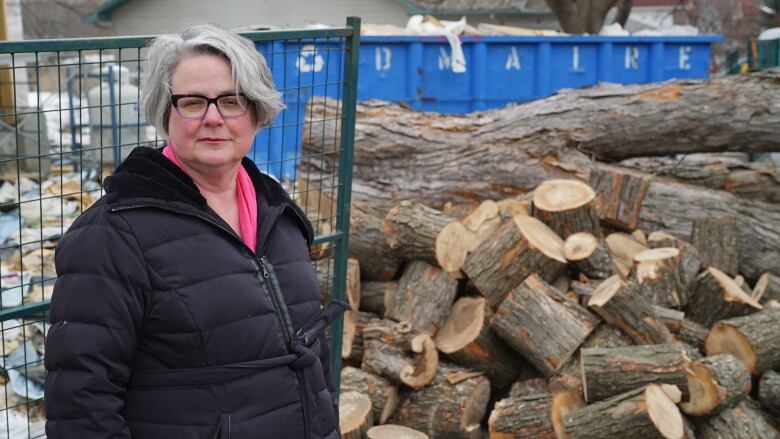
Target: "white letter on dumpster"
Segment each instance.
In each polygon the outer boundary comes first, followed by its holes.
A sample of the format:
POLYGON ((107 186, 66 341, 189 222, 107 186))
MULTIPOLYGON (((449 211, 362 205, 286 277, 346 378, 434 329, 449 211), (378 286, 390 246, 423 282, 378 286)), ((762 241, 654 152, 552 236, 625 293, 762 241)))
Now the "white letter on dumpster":
POLYGON ((513 46, 507 59, 505 69, 508 70, 514 69, 517 70, 521 70, 520 58, 517 52, 516 47, 513 46))
POLYGON ((572 69, 576 71, 580 70, 580 60, 579 47, 574 45, 573 50, 572 65, 572 69))
POLYGON ((682 46, 679 50, 679 68, 682 70, 690 70, 691 67, 690 62, 690 54, 692 50, 691 46, 682 46))
POLYGON ((390 69, 391 65, 391 52, 390 48, 386 47, 376 47, 375 52, 375 65, 377 71, 386 71, 390 69))
POLYGON ((447 52, 444 47, 440 47, 439 66, 439 70, 449 70, 451 65, 451 60, 448 53, 447 52))
POLYGON ((638 47, 634 46, 629 46, 631 47, 626 47, 625 58, 625 69, 631 69, 638 70, 638 63, 639 51, 638 47))

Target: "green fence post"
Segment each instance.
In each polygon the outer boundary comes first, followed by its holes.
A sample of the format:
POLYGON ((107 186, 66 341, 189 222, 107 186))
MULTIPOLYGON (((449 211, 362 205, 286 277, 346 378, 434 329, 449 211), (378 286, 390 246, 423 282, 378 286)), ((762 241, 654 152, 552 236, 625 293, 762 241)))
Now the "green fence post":
MULTIPOLYGON (((342 102, 341 138, 339 156, 339 177, 337 219, 336 229, 342 233, 337 245, 334 266, 334 287, 333 298, 344 301, 344 294, 346 286, 346 276, 348 257, 348 243, 353 157, 354 131, 356 115, 357 89, 361 18, 350 16, 347 20, 347 27, 352 29, 352 35, 348 37, 346 50, 347 54, 344 58, 344 67, 345 83, 342 102)), ((339 318, 332 326, 331 360, 336 392, 334 397, 338 397, 340 376, 343 318, 339 318)))

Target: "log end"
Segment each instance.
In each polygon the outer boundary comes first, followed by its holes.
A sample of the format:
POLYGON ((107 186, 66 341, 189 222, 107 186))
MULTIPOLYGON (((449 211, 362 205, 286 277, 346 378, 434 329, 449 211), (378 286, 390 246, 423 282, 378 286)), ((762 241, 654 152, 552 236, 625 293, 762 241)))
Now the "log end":
POLYGON ((708 267, 707 270, 712 277, 716 280, 723 290, 724 295, 724 299, 728 302, 744 303, 758 310, 764 309, 762 305, 744 291, 729 275, 714 267, 708 267))
POLYGON ((546 225, 534 217, 522 215, 513 216, 513 221, 524 237, 528 240, 529 244, 550 258, 565 264, 567 263, 563 249, 564 243, 561 237, 546 225))
POLYGON ((557 439, 566 439, 567 435, 565 429, 565 418, 568 413, 586 405, 579 394, 569 391, 559 391, 554 394, 552 402, 551 413, 551 420, 555 434, 557 439))
POLYGON ((339 395, 339 424, 342 435, 354 434, 361 431, 365 432, 372 425, 371 412, 372 407, 370 398, 366 395, 356 392, 344 392, 339 395))
POLYGON ((367 432, 367 439, 429 439, 428 435, 424 433, 405 426, 392 424, 388 424, 371 427, 367 432))
POLYGON ((564 179, 554 179, 543 182, 534 190, 533 197, 533 203, 534 207, 547 212, 560 212, 575 209, 585 205, 595 199, 596 195, 594 190, 587 184, 578 180, 564 179))
POLYGON ((469 231, 460 221, 453 221, 445 226, 437 236, 435 242, 435 255, 439 266, 447 272, 456 272, 460 270, 464 263, 467 255, 471 248, 471 244, 474 239, 474 232, 469 231))
POLYGON ((704 350, 707 357, 723 353, 732 355, 742 362, 750 374, 755 374, 758 360, 757 353, 751 342, 736 328, 725 322, 717 322, 710 331, 705 340, 704 350))
POLYGON ((596 237, 590 233, 584 232, 581 232, 570 235, 564 242, 564 256, 569 261, 578 261, 583 260, 591 256, 598 246, 598 241, 596 237))
POLYGON ((620 275, 613 275, 602 282, 596 289, 588 302, 588 307, 598 307, 603 305, 609 301, 624 285, 620 275))
POLYGON ((664 390, 659 385, 649 384, 645 390, 645 399, 647 406, 648 415, 658 431, 665 439, 683 439, 685 435, 684 420, 676 404, 672 401, 664 390))
POLYGON ((720 399, 717 382, 710 369, 701 363, 693 362, 687 367, 688 385, 690 394, 689 401, 680 404, 680 407, 685 414, 693 416, 703 416, 713 411, 719 405, 720 399))
POLYGON ((463 348, 478 337, 484 324, 486 299, 481 297, 463 297, 454 304, 447 319, 440 330, 437 333, 434 341, 438 349, 445 354, 450 354, 463 348))

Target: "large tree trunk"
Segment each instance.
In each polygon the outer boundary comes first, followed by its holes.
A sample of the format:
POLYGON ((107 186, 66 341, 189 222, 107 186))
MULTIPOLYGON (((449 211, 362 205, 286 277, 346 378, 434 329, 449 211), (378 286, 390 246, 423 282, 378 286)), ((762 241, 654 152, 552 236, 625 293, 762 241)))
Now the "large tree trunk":
MULTIPOLYGON (((775 109, 780 99, 780 70, 744 75, 737 75, 706 81, 691 81, 566 91, 548 98, 518 106, 468 115, 443 115, 415 112, 393 104, 374 102, 358 105, 355 139, 353 197, 357 200, 388 200, 415 199, 438 209, 446 200, 456 203, 504 198, 532 190, 543 181, 553 178, 577 178, 586 181, 595 165, 590 159, 611 160, 676 153, 735 151, 780 151, 780 112, 775 109)), ((780 259, 780 205, 741 199, 726 191, 712 190, 657 177, 649 185, 641 206, 639 227, 648 232, 662 229, 679 237, 690 237, 692 221, 699 217, 733 215, 738 221, 741 248, 754 249, 741 256, 740 271, 750 280, 767 271, 780 274, 776 260, 780 259)), ((335 158, 319 153, 317 160, 305 160, 309 147, 334 144, 334 129, 305 130, 303 168, 314 178, 318 172, 329 175, 336 170, 335 158)), ((313 120, 322 120, 325 112, 337 119, 337 101, 326 105, 312 105, 313 120)))

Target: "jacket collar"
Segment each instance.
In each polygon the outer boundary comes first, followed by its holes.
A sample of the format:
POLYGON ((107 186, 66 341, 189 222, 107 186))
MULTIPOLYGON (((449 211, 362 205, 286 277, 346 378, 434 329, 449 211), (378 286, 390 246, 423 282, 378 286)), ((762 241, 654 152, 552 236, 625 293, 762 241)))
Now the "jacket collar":
MULTIPOLYGON (((147 147, 136 147, 116 170, 115 174, 105 180, 106 200, 107 205, 142 203, 152 201, 158 203, 184 203, 205 213, 210 210, 205 199, 201 194, 191 178, 177 166, 162 155, 161 149, 155 149, 147 147)), ((291 207, 301 223, 305 238, 310 245, 314 239, 312 227, 306 216, 277 181, 266 174, 260 172, 252 161, 245 157, 242 161, 242 165, 247 171, 253 183, 261 206, 260 215, 279 211, 282 206, 286 205, 291 207)), ((258 224, 267 224, 266 220, 259 218, 258 224)))

